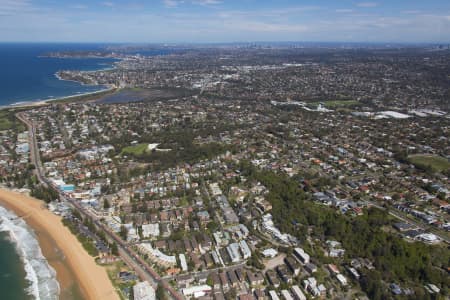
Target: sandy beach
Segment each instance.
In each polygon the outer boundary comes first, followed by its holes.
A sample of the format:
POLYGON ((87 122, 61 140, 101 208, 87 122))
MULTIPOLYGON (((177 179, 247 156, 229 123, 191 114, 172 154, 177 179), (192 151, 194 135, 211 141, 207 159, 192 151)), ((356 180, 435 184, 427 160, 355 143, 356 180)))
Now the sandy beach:
POLYGON ((0 189, 0 205, 12 211, 19 216, 23 218, 26 222, 37 234, 40 246, 44 255, 48 260, 50 264, 57 272, 57 278, 61 288, 61 299, 69 298, 74 299, 81 297, 84 299, 120 299, 108 277, 106 269, 96 264, 94 258, 87 253, 77 239, 62 223, 60 217, 53 214, 45 208, 45 203, 23 194, 18 193, 3 189, 0 189), (68 296, 64 298, 64 292, 68 296))

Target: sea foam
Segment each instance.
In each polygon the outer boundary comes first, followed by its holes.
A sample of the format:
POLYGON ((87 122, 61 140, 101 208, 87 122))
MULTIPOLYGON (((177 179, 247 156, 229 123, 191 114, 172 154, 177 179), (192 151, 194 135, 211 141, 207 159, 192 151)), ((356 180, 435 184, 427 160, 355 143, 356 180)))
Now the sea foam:
POLYGON ((17 252, 20 256, 23 262, 27 280, 29 284, 27 291, 34 299, 50 300, 54 299, 58 299, 60 290, 59 285, 56 279, 56 273, 42 254, 39 244, 34 233, 20 217, 19 219, 16 215, 2 207, 0 207, 0 231, 4 232, 8 232, 12 242, 15 244, 17 252))

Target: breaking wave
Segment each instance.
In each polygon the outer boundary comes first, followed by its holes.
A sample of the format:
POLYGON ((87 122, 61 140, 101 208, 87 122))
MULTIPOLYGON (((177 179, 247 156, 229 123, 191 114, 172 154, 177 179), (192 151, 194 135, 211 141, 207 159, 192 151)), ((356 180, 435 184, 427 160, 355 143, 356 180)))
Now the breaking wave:
POLYGON ((15 245, 18 253, 23 263, 26 274, 26 279, 29 283, 29 286, 26 291, 36 300, 48 300, 58 299, 60 290, 59 285, 56 279, 56 272, 48 263, 42 253, 38 242, 34 233, 21 218, 19 218, 11 212, 0 206, 0 231, 8 233, 11 240, 15 245))

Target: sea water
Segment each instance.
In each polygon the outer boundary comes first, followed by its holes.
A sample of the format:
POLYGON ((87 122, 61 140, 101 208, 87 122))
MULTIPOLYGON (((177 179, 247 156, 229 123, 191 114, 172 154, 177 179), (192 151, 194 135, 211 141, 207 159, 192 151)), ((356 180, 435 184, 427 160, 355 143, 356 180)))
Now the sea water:
POLYGON ((97 44, 55 44, 13 43, 0 43, 0 106, 5 106, 25 102, 53 99, 85 93, 95 92, 106 88, 104 86, 86 85, 71 81, 59 80, 56 76, 57 72, 63 70, 73 70, 90 71, 111 68, 116 60, 105 58, 59 58, 45 57, 44 55, 51 52, 66 51, 90 51, 101 50, 104 46, 97 44))
POLYGON ((7 299, 16 300, 25 299, 58 299, 60 290, 59 285, 56 279, 56 272, 49 264, 42 253, 37 239, 32 229, 23 220, 4 208, 0 206, 0 299, 7 299))

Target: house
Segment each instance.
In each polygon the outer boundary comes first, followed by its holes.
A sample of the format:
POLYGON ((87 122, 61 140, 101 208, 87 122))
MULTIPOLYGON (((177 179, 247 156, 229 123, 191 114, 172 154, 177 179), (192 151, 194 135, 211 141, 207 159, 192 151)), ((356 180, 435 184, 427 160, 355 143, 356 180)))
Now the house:
POLYGON ((202 249, 206 250, 206 251, 210 250, 212 246, 212 242, 210 237, 206 234, 203 234, 202 236, 202 240, 201 245, 202 249))
POLYGON ((276 288, 278 288, 280 286, 280 282, 277 276, 275 271, 273 270, 268 270, 266 273, 266 275, 270 284, 276 288))
POLYGON ((288 267, 285 265, 280 265, 279 267, 278 265, 276 269, 279 276, 282 280, 283 282, 287 283, 291 283, 292 281, 292 277, 288 270, 288 267))
POLYGON ((202 263, 199 258, 195 253, 190 253, 190 255, 189 255, 194 266, 194 269, 198 270, 202 265, 202 263))
POLYGON ((345 276, 341 274, 337 274, 336 277, 338 281, 339 281, 342 286, 346 286, 348 284, 347 279, 345 276))
POLYGON ((155 241, 154 244, 155 248, 163 250, 165 250, 167 246, 167 244, 165 240, 158 240, 160 241, 155 241))
POLYGON ((290 293, 286 290, 283 290, 282 289, 281 294, 285 300, 294 300, 290 293))
POLYGON ((293 285, 291 289, 292 293, 293 297, 294 295, 295 300, 304 300, 308 299, 306 297, 298 285, 293 285))
POLYGON ((355 268, 351 267, 347 267, 347 269, 352 276, 357 280, 361 279, 360 278, 360 275, 355 268))
POLYGON ((296 260, 291 256, 287 256, 284 261, 291 271, 295 276, 299 275, 300 271, 300 265, 297 260, 296 260))
POLYGON ((328 264, 327 266, 331 274, 335 275, 340 273, 340 272, 336 265, 332 264, 328 264))
POLYGON ((263 290, 261 289, 255 289, 254 294, 256 299, 259 300, 266 300, 267 297, 266 296, 263 290))
POLYGON ((273 300, 280 300, 280 299, 277 294, 276 291, 272 290, 270 290, 269 293, 270 299, 273 300))
POLYGON ((234 271, 227 271, 226 273, 231 286, 234 288, 238 287, 239 283, 239 281, 237 277, 237 276, 234 271))
POLYGON ((405 232, 411 230, 416 229, 416 227, 408 223, 404 222, 398 222, 394 224, 393 223, 393 227, 397 230, 401 232, 405 232))
POLYGON ((263 284, 264 280, 264 278, 262 274, 258 272, 254 272, 248 271, 247 274, 247 279, 250 285, 253 286, 257 286, 263 284))
POLYGON ((302 248, 298 248, 298 246, 296 249, 295 247, 293 252, 295 256, 298 260, 304 264, 308 264, 310 262, 310 258, 309 254, 307 254, 302 248))
POLYGON ((214 272, 215 273, 211 273, 211 280, 213 284, 213 289, 216 291, 220 290, 221 284, 221 283, 218 273, 214 272))
POLYGON ((219 273, 219 276, 222 287, 224 291, 224 292, 228 290, 229 288, 228 280, 226 274, 227 273, 219 273))
POLYGON ((213 266, 214 264, 211 254, 207 253, 203 256, 203 257, 206 267, 209 268, 213 266))
POLYGON ((193 250, 192 246, 191 245, 190 241, 186 236, 184 239, 183 237, 184 248, 185 248, 187 252, 192 252, 193 250))
POLYGON ((235 270, 235 272, 239 280, 240 282, 241 280, 241 282, 245 280, 246 274, 245 270, 241 268, 239 268, 235 270))
POLYGON ((189 287, 195 280, 195 279, 192 275, 188 274, 184 274, 186 275, 181 275, 177 277, 176 276, 176 281, 179 286, 185 287, 189 287))
POLYGON ((238 299, 241 300, 254 300, 256 299, 252 296, 254 295, 248 294, 242 294, 244 295, 239 295, 238 299))

